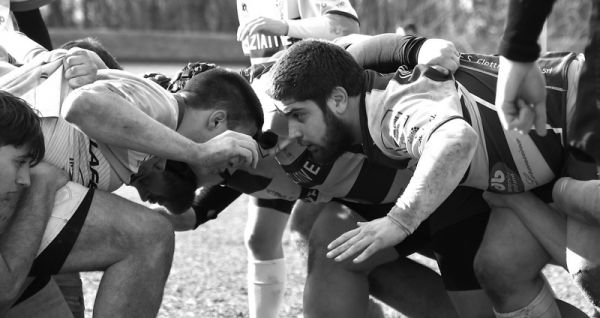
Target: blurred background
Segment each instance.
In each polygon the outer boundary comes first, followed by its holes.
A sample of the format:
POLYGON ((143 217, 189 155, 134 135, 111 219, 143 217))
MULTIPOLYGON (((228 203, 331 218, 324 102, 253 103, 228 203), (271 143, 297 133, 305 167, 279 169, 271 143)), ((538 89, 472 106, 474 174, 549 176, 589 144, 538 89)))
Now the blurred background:
MULTIPOLYGON (((233 64, 246 64, 249 60, 243 56, 240 44, 236 42, 235 35, 238 26, 235 0, 102 0, 59 0, 41 8, 55 45, 85 35, 95 36, 121 61, 185 62, 191 60, 202 60, 233 64)), ((400 27, 418 35, 448 39, 454 42, 460 50, 466 52, 495 53, 503 30, 508 0, 350 0, 359 15, 361 32, 367 34, 394 32, 400 27)), ((591 5, 590 0, 557 0, 552 14, 547 25, 547 50, 566 50, 582 52, 587 34, 587 23, 591 5)))

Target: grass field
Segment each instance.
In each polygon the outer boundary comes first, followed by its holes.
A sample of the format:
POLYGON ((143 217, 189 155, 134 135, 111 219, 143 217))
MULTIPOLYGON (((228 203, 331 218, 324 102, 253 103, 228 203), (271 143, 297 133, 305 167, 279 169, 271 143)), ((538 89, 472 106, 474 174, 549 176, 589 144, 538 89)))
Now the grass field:
MULTIPOLYGON (((166 318, 185 317, 201 317, 205 318, 220 317, 247 317, 246 260, 246 252, 243 242, 243 231, 246 219, 246 197, 241 197, 215 220, 205 224, 195 231, 176 233, 176 249, 173 266, 165 291, 163 302, 158 317, 166 318)), ((305 260, 292 243, 288 235, 285 235, 284 244, 288 268, 288 281, 283 309, 281 317, 302 317, 302 291, 305 275, 305 260)), ((558 297, 575 305, 591 314, 591 305, 585 301, 564 270, 550 265, 545 271, 558 297)), ((101 276, 100 273, 86 273, 82 275, 84 283, 84 293, 86 300, 86 317, 91 317, 94 296, 101 276)), ((136 191, 129 187, 119 189, 119 194, 132 200, 139 201, 136 191)), ((405 317, 388 308, 384 308, 385 317, 405 317)), ((422 261, 431 266, 436 266, 429 260, 417 256, 417 260, 422 261)))

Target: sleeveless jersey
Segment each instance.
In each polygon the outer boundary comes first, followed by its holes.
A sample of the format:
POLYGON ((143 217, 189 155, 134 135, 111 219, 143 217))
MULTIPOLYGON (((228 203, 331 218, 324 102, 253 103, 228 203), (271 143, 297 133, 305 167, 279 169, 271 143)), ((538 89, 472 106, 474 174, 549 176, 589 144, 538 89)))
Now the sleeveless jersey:
POLYGON ((561 135, 566 123, 567 98, 575 86, 582 57, 571 53, 547 55, 539 61, 546 78, 548 96, 547 101, 548 133, 545 137, 536 136, 535 132, 525 135, 502 129, 494 104, 498 58, 493 56, 466 54, 461 55, 461 65, 455 75, 455 81, 431 68, 419 65, 412 72, 402 67, 394 74, 383 75, 367 71, 366 92, 362 98, 360 110, 365 152, 376 161, 389 166, 413 170, 430 136, 439 127, 448 121, 457 119, 467 121, 479 135, 479 143, 470 167, 460 184, 481 189, 504 193, 523 192, 550 182, 558 175, 562 167, 563 147, 561 135))

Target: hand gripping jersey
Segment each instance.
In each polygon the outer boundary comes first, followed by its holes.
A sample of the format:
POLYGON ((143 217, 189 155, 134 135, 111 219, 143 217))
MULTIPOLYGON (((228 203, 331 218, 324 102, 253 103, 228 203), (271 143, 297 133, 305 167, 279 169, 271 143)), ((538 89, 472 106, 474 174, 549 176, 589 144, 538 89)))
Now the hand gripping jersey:
MULTIPOLYGON (((331 13, 339 14, 351 17, 358 20, 357 15, 355 11, 348 0, 327 0, 323 1, 305 0, 238 0, 237 5, 238 19, 241 26, 253 19, 261 16, 281 20, 292 20, 316 17, 331 13)), ((272 56, 288 47, 298 39, 291 39, 286 36, 276 36, 260 34, 253 34, 242 41, 242 48, 245 55, 250 56, 252 65, 261 64, 271 61, 272 56)))
MULTIPOLYGON (((66 50, 55 50, 50 52, 42 52, 20 67, 13 67, 11 71, 0 78, 0 88, 22 98, 39 111, 42 118, 42 128, 45 140, 46 152, 44 159, 68 172, 71 180, 88 187, 109 191, 113 191, 123 183, 128 183, 131 175, 135 173, 143 161, 149 157, 147 154, 102 143, 97 143, 64 119, 64 107, 63 102, 71 90, 63 77, 63 61, 66 50)), ((115 94, 121 101, 141 110, 158 121, 173 129, 176 127, 177 111, 176 102, 172 95, 153 82, 140 78, 119 70, 99 70, 96 82, 79 89, 92 89, 105 91, 106 94, 115 94)))
POLYGON ((455 81, 431 68, 421 65, 410 71, 401 67, 395 74, 383 75, 367 71, 366 91, 362 99, 360 108, 365 152, 370 158, 386 165, 403 169, 413 170, 430 137, 438 127, 451 120, 465 120, 473 127, 479 136, 479 144, 471 164, 462 181, 462 185, 503 193, 523 192, 550 182, 560 173, 564 154, 562 133, 566 126, 567 110, 573 105, 579 69, 584 57, 571 53, 549 54, 540 59, 539 63, 547 82, 547 101, 548 131, 546 137, 540 137, 532 131, 528 136, 502 129, 494 104, 498 57, 465 53, 461 57, 461 66, 454 76, 455 81))

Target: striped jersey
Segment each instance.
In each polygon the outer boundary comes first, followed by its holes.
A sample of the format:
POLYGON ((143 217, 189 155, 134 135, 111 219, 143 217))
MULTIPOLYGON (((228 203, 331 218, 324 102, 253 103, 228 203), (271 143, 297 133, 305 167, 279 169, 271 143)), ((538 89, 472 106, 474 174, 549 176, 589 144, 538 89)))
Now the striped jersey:
POLYGON ((293 200, 298 199, 314 202, 326 202, 334 198, 342 198, 349 201, 368 204, 390 203, 395 202, 404 190, 412 175, 412 171, 397 169, 374 163, 366 158, 359 146, 345 152, 330 165, 322 165, 316 162, 308 150, 295 141, 284 138, 287 134, 287 119, 279 113, 270 98, 264 94, 260 94, 264 87, 264 82, 269 80, 268 73, 251 83, 261 98, 265 119, 265 127, 279 135, 279 150, 275 156, 268 156, 259 161, 258 168, 251 170, 237 170, 227 181, 227 185, 240 191, 260 198, 293 200))
POLYGON ((396 73, 385 75, 367 71, 366 91, 361 99, 360 112, 364 152, 375 161, 392 167, 413 170, 430 136, 439 127, 448 121, 458 119, 467 121, 479 135, 479 143, 469 168, 460 184, 467 186, 503 193, 523 192, 550 182, 561 172, 563 156, 563 143, 562 132, 565 127, 568 105, 573 105, 579 70, 583 57, 570 53, 548 55, 541 59, 539 65, 546 78, 547 86, 547 102, 548 132, 545 137, 538 136, 535 132, 525 135, 502 129, 494 104, 498 61, 498 57, 465 53, 461 57, 461 64, 453 79, 438 72, 432 68, 420 65, 411 70, 401 67, 396 73))

